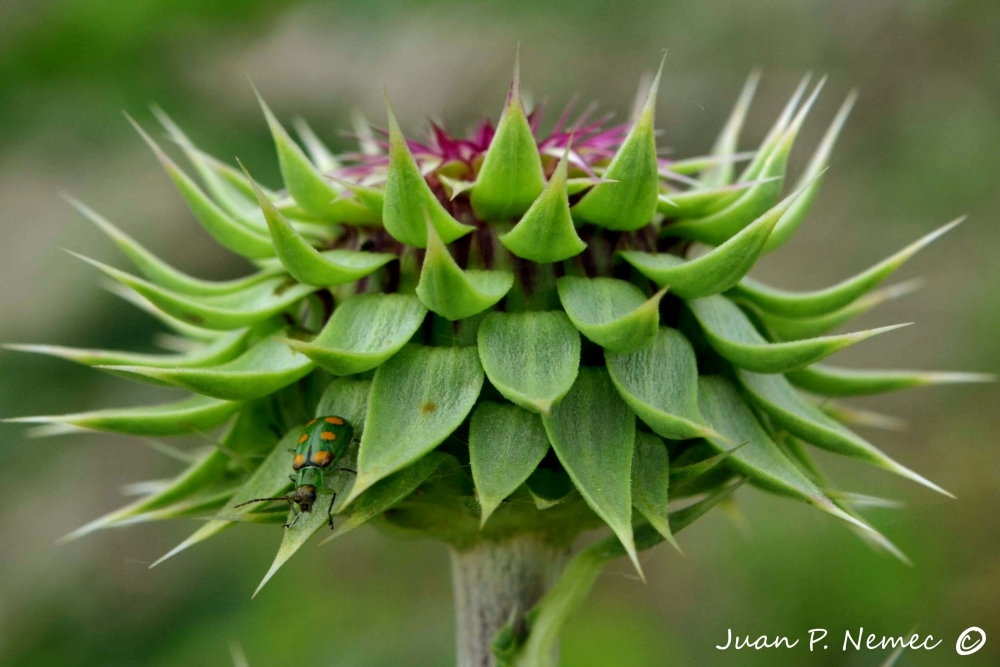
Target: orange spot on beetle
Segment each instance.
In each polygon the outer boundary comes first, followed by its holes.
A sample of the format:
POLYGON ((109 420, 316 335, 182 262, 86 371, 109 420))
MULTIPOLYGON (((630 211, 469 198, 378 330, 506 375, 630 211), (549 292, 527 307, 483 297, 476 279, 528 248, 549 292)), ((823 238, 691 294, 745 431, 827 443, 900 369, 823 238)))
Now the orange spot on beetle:
POLYGON ((344 420, 338 417, 326 417, 325 420, 327 423, 335 425, 344 425, 344 420))
POLYGON ((315 452, 312 456, 312 462, 320 467, 324 467, 332 463, 333 457, 332 452, 322 450, 315 452))
POLYGON ((324 441, 329 441, 336 440, 337 437, 335 433, 331 431, 325 431, 321 433, 321 439, 324 441))
POLYGON ((308 422, 306 426, 308 427, 313 425, 314 424, 319 420, 316 419, 312 419, 312 420, 308 422))
POLYGON ((305 461, 305 457, 301 454, 296 454, 293 460, 293 466, 292 466, 294 470, 298 470, 304 465, 305 461))
POLYGON ((299 445, 307 441, 309 436, 307 433, 303 433, 298 441, 299 445))
POLYGON ((433 414, 436 410, 437 407, 435 402, 427 401, 429 402, 424 403, 420 410, 424 414, 433 414))

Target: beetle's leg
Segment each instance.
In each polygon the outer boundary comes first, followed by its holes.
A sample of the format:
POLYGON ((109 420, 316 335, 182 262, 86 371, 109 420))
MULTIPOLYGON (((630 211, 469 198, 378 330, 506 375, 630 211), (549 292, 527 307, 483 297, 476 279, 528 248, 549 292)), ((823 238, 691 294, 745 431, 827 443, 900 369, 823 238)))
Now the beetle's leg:
POLYGON ((282 527, 286 529, 291 528, 301 515, 301 512, 297 511, 295 508, 294 502, 290 499, 288 499, 290 509, 293 513, 294 517, 291 522, 287 523, 282 527))
POLYGON ((332 511, 337 495, 334 491, 328 509, 328 523, 332 531, 334 528, 334 523, 332 511))

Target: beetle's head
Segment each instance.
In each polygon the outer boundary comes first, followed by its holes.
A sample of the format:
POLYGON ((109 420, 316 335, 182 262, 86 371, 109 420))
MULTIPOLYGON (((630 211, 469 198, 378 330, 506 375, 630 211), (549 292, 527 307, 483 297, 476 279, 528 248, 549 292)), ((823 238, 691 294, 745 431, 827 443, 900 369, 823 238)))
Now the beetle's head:
POLYGON ((292 496, 292 501, 298 505, 301 511, 307 513, 311 512, 312 507, 315 502, 317 494, 316 487, 310 484, 302 484, 296 488, 292 496))

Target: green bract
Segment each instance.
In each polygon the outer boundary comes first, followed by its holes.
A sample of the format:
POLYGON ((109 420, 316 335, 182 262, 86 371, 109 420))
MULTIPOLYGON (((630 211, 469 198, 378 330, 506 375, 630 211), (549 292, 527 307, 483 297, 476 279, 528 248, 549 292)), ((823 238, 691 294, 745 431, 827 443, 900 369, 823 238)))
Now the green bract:
POLYGON ((541 263, 558 262, 577 255, 587 247, 579 237, 574 227, 568 199, 568 154, 571 146, 567 146, 566 151, 545 188, 511 231, 498 237, 503 245, 518 257, 541 263))
POLYGON ((486 154, 471 192, 471 204, 477 216, 485 220, 500 220, 515 219, 526 212, 545 187, 545 178, 537 145, 522 105, 518 66, 516 66, 513 82, 493 139, 486 154))
POLYGON ((494 510, 523 483, 535 470, 549 449, 549 442, 540 418, 514 405, 483 402, 477 408, 470 421, 469 450, 471 469, 481 509, 481 523, 485 523, 494 510))
POLYGON ((624 354, 641 349, 649 345, 655 336, 659 322, 659 304, 668 288, 664 288, 647 299, 641 289, 628 282, 612 278, 587 278, 566 276, 558 280, 558 294, 569 318, 580 332, 592 341, 612 352, 624 354))
POLYGON ((849 425, 896 426, 892 418, 827 401, 827 397, 857 396, 931 384, 989 380, 979 374, 852 370, 816 363, 844 348, 900 325, 843 334, 834 330, 887 300, 914 290, 912 281, 877 288, 922 248, 960 222, 949 223, 869 269, 824 290, 770 287, 748 276, 759 257, 784 245, 817 201, 834 145, 855 99, 849 96, 792 188, 787 159, 824 82, 807 97, 804 80, 758 147, 739 154, 740 134, 759 75, 753 73, 709 155, 673 161, 658 157, 654 119, 661 78, 657 72, 632 123, 620 125, 563 117, 545 134, 539 108, 531 108, 517 68, 498 124, 485 121, 461 138, 436 124, 425 141, 408 140, 387 105, 388 135, 381 144, 363 121, 356 127, 361 150, 333 151, 302 120, 295 123, 301 146, 261 100, 284 183, 263 188, 234 164, 208 156, 160 109, 154 112, 196 174, 195 181, 136 124, 207 235, 256 266, 239 279, 215 282, 183 274, 78 200, 69 201, 123 252, 138 275, 83 257, 116 282, 114 291, 158 318, 185 342, 169 355, 84 349, 53 345, 9 345, 9 349, 55 356, 141 381, 182 388, 194 395, 167 404, 14 419, 39 425, 38 435, 96 430, 153 438, 195 435, 211 449, 178 455, 187 466, 165 485, 66 536, 73 539, 103 528, 178 517, 209 519, 159 562, 239 523, 263 523, 277 534, 288 520, 290 454, 310 420, 335 416, 350 423, 356 437, 316 491, 316 507, 289 527, 262 585, 334 514, 335 537, 373 520, 400 533, 444 539, 459 553, 528 539, 564 554, 582 532, 605 526, 613 535, 581 552, 550 591, 505 610, 494 649, 502 665, 551 665, 557 632, 608 560, 627 554, 639 570, 638 552, 673 536, 745 482, 833 514, 886 550, 906 558, 858 515, 850 494, 828 480, 808 454, 814 446, 942 490, 850 429, 849 425), (701 498, 679 510, 672 501, 691 496, 701 498))
POLYGON ((617 152, 604 172, 604 178, 614 182, 600 183, 585 193, 579 203, 573 207, 574 216, 582 221, 612 230, 625 231, 635 230, 647 225, 656 210, 658 198, 658 173, 654 127, 655 106, 663 65, 662 61, 660 68, 650 87, 643 107, 617 152))
POLYGON ((569 391, 577 376, 581 346, 579 334, 564 313, 559 312, 528 312, 524 313, 492 313, 483 320, 478 330, 478 345, 481 362, 490 381, 508 400, 529 410, 548 416, 553 404, 563 398, 569 391))

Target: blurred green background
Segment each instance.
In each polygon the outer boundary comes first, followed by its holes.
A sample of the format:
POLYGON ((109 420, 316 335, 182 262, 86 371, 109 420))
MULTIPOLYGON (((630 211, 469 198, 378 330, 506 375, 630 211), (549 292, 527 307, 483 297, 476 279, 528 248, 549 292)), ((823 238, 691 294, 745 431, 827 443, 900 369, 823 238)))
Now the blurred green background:
MULTIPOLYGON (((431 115, 459 127, 501 108, 517 42, 521 43, 523 84, 558 109, 575 91, 625 116, 641 76, 669 49, 657 116, 665 144, 682 157, 707 150, 752 66, 764 67, 764 79, 745 135, 748 146, 759 139, 806 70, 831 75, 793 163, 801 167, 842 98, 856 85, 862 96, 841 139, 816 210, 790 245, 761 262, 755 275, 784 287, 821 287, 861 269, 944 222, 968 212, 971 220, 906 266, 901 277, 924 276, 926 288, 865 318, 866 326, 914 320, 917 325, 841 353, 838 364, 1000 371, 1000 226, 1000 4, 993 0, 665 1, 448 2, 239 0, 7 0, 0 13, 0 340, 148 349, 154 323, 99 287, 96 272, 59 250, 66 247, 125 267, 106 240, 56 196, 60 189, 75 194, 183 269, 205 277, 230 277, 247 270, 201 233, 157 163, 119 114, 123 108, 152 129, 149 102, 163 105, 202 146, 227 159, 237 156, 273 185, 277 172, 268 134, 245 77, 249 75, 283 119, 299 112, 340 149, 352 107, 383 123, 382 87, 386 85, 405 128, 417 134, 431 115)), ((846 628, 901 635, 913 627, 946 640, 935 652, 906 652, 898 665, 1000 665, 1000 409, 992 386, 926 389, 859 403, 907 419, 908 431, 866 433, 889 452, 958 495, 950 502, 887 475, 831 460, 830 469, 855 489, 905 500, 905 510, 872 512, 871 519, 913 559, 912 569, 871 551, 842 525, 804 506, 743 490, 737 496, 746 527, 717 511, 682 536, 685 557, 663 547, 643 556, 649 584, 638 583, 625 563, 609 569, 564 638, 565 666, 719 665, 879 666, 885 653, 838 651, 846 628), (813 626, 831 630, 831 651, 719 652, 729 627, 740 634, 802 636, 813 626), (952 649, 959 632, 975 624, 991 637, 980 653, 960 659, 952 649)), ((249 598, 281 538, 274 526, 233 530, 150 571, 147 566, 197 526, 181 522, 106 532, 60 547, 54 539, 120 504, 123 483, 172 475, 177 464, 130 439, 93 435, 29 441, 13 425, 0 425, 0 665, 230 665, 229 642, 240 642, 252 665, 453 665, 447 550, 437 543, 394 541, 366 529, 322 549, 304 549, 252 603, 249 598)), ((59 361, 0 353, 0 415, 47 413, 158 400, 161 392, 59 361)))

